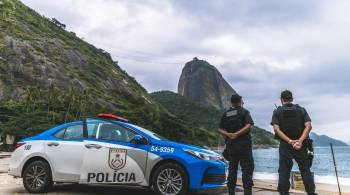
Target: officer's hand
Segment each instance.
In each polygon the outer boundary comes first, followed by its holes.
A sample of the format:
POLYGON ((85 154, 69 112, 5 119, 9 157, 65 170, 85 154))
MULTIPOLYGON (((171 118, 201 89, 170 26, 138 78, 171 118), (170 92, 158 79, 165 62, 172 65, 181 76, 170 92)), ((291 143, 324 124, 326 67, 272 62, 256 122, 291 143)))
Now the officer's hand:
POLYGON ((229 133, 228 136, 230 139, 236 139, 238 137, 237 134, 233 133, 229 133))
POLYGON ((302 143, 298 141, 293 145, 293 148, 296 150, 300 150, 302 147, 302 143))
POLYGON ((291 140, 290 144, 293 146, 299 141, 297 140, 291 140))

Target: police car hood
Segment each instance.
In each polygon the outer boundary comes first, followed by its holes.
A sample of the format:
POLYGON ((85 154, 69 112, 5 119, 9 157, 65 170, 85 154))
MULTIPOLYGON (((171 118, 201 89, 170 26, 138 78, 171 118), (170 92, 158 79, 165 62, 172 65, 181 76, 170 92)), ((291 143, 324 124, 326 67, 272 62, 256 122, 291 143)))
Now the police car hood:
POLYGON ((216 155, 220 155, 219 154, 213 151, 203 147, 199 146, 186 144, 174 142, 172 141, 162 141, 164 145, 167 145, 169 147, 175 147, 181 149, 187 149, 196 151, 208 154, 216 155))

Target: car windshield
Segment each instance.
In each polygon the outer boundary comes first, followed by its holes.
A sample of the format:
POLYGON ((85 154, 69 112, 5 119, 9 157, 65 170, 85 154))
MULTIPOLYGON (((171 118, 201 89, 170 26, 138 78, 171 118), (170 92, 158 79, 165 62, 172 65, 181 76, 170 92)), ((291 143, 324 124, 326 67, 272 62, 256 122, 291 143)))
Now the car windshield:
POLYGON ((150 130, 148 130, 139 126, 131 124, 128 124, 131 126, 140 130, 146 134, 150 136, 155 139, 164 141, 168 141, 168 139, 166 139, 166 138, 162 136, 157 134, 154 132, 150 130))

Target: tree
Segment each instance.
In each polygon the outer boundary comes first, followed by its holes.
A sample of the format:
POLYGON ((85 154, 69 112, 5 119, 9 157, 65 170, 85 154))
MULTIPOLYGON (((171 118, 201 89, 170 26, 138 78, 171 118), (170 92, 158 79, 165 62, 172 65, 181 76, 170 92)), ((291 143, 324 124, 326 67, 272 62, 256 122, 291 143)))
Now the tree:
POLYGON ((51 21, 52 22, 58 27, 62 28, 63 29, 67 28, 66 27, 66 25, 60 22, 55 18, 52 18, 51 21))

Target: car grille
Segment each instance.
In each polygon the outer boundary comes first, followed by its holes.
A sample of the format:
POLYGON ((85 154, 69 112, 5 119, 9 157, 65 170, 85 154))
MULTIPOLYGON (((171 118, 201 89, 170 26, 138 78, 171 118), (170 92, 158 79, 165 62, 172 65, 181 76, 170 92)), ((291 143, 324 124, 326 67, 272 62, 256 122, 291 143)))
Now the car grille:
POLYGON ((220 183, 225 183, 226 179, 226 176, 223 174, 205 174, 204 178, 203 179, 202 183, 217 183, 222 184, 220 183))

